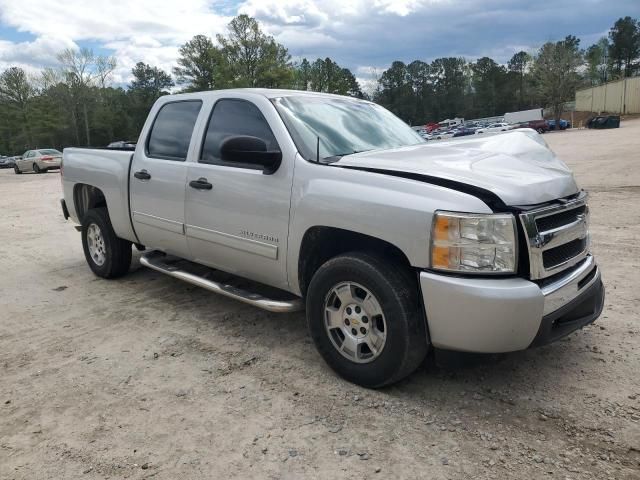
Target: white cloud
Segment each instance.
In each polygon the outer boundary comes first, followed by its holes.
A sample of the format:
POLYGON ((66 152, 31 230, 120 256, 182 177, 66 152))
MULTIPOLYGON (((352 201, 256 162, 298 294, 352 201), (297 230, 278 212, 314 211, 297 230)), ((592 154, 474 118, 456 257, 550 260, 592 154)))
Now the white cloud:
POLYGON ((193 36, 193 32, 208 33, 221 30, 229 20, 210 9, 209 2, 202 0, 117 0, 101 1, 79 0, 0 0, 0 17, 3 23, 37 35, 43 35, 58 32, 62 35, 76 39, 111 40, 117 38, 127 38, 133 35, 149 35, 158 40, 184 40, 193 36))
POLYGON ((0 22, 16 29, 37 36, 33 42, 13 42, 5 40, 0 41, 0 67, 5 68, 8 64, 26 66, 31 70, 53 64, 59 51, 88 43, 107 50, 118 58, 118 66, 113 78, 117 82, 127 82, 130 77, 130 70, 136 62, 141 61, 159 66, 169 71, 175 63, 178 47, 197 34, 213 35, 223 32, 231 17, 215 13, 206 0, 116 0, 102 1, 80 0, 0 0, 0 22))
POLYGON ((16 43, 4 40, 0 40, 0 68, 4 69, 10 66, 19 66, 30 72, 35 73, 38 67, 53 66, 56 62, 56 54, 62 50, 69 48, 76 48, 77 46, 71 39, 63 37, 44 35, 32 41, 18 42, 16 43))
POLYGON ((197 34, 214 35, 225 31, 226 24, 238 13, 246 13, 257 18, 265 30, 288 48, 294 59, 329 57, 352 70, 360 80, 370 86, 374 77, 366 65, 375 65, 379 75, 394 59, 409 62, 416 59, 428 61, 445 56, 464 56, 471 59, 489 55, 502 64, 518 49, 530 51, 544 42, 573 34, 583 38, 585 47, 604 33, 620 15, 640 16, 639 0, 619 0, 615 2, 568 0, 559 7, 557 0, 541 0, 536 4, 496 0, 245 0, 240 3, 227 0, 0 0, 0 25, 32 36, 34 40, 14 41, 9 38, 0 39, 0 69, 14 64, 32 71, 54 64, 56 53, 66 48, 89 46, 100 52, 115 55, 119 62, 113 80, 127 84, 134 63, 141 61, 160 67, 169 72, 175 64, 179 46, 197 34))
POLYGON ((431 4, 443 3, 448 0, 321 0, 246 0, 238 11, 263 19, 266 23, 290 25, 320 26, 328 22, 347 25, 352 18, 366 19, 367 15, 376 14, 392 14, 402 16, 408 15, 431 4))

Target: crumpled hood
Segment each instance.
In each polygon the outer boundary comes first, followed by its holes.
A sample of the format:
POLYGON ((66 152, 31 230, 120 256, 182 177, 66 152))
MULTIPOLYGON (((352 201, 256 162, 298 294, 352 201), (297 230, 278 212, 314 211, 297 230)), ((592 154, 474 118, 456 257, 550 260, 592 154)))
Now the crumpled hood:
POLYGON ((533 205, 578 193, 578 187, 571 171, 549 148, 541 135, 530 129, 519 129, 507 133, 442 142, 366 152, 346 156, 333 165, 410 173, 425 175, 462 183, 488 190, 496 195, 507 205, 533 205))

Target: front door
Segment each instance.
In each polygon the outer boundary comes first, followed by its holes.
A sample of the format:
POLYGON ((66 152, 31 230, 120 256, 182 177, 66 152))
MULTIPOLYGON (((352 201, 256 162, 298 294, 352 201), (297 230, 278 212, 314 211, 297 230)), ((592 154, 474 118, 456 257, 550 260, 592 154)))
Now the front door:
POLYGON ((130 174, 132 222, 139 241, 149 248, 157 249, 170 254, 188 258, 189 252, 185 235, 184 218, 185 184, 187 176, 187 160, 194 128, 202 103, 196 100, 163 103, 159 108, 147 136, 146 144, 137 146, 130 174))
POLYGON ((21 172, 27 172, 32 170, 33 157, 34 153, 33 151, 27 151, 22 157, 21 159, 16 161, 16 163, 18 167, 21 172))
MULTIPOLYGON (((283 161, 277 171, 269 175, 263 174, 261 169, 251 165, 226 163, 220 159, 220 143, 229 136, 242 135, 257 137, 265 141, 269 150, 279 150, 279 144, 263 113, 278 116, 273 107, 264 97, 262 103, 257 104, 243 99, 220 99, 215 103, 206 128, 203 145, 197 159, 189 163, 186 192, 186 232, 192 258, 196 261, 227 272, 246 277, 280 288, 287 288, 286 265, 287 240, 294 157, 291 149, 283 148, 283 161), (196 183, 200 179, 210 185, 210 189, 204 189, 196 183)), ((283 132, 277 131, 283 141, 283 132)))

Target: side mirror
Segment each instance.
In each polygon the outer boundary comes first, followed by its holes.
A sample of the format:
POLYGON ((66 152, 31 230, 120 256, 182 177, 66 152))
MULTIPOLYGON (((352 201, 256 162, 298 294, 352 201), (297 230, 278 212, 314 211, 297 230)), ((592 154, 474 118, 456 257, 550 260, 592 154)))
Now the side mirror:
POLYGON ((278 150, 272 151, 268 151, 266 142, 258 137, 239 135, 226 138, 222 143, 220 149, 221 159, 224 161, 252 165, 258 165, 263 167, 263 173, 268 175, 274 173, 280 166, 282 159, 282 152, 278 150))

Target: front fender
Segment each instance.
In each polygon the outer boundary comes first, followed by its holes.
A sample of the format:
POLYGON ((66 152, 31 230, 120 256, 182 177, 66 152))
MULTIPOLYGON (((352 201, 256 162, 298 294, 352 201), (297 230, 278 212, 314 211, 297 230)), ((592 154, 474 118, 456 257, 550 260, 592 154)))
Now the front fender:
POLYGON ((416 180, 396 177, 379 173, 338 168, 327 165, 310 163, 298 158, 293 185, 287 268, 290 288, 294 293, 301 294, 298 275, 300 248, 307 229, 318 226, 333 227, 366 235, 383 240, 397 247, 407 258, 412 266, 426 269, 429 265, 428 245, 433 213, 440 209, 444 210, 483 213, 491 213, 491 209, 482 201, 472 195, 416 180))

